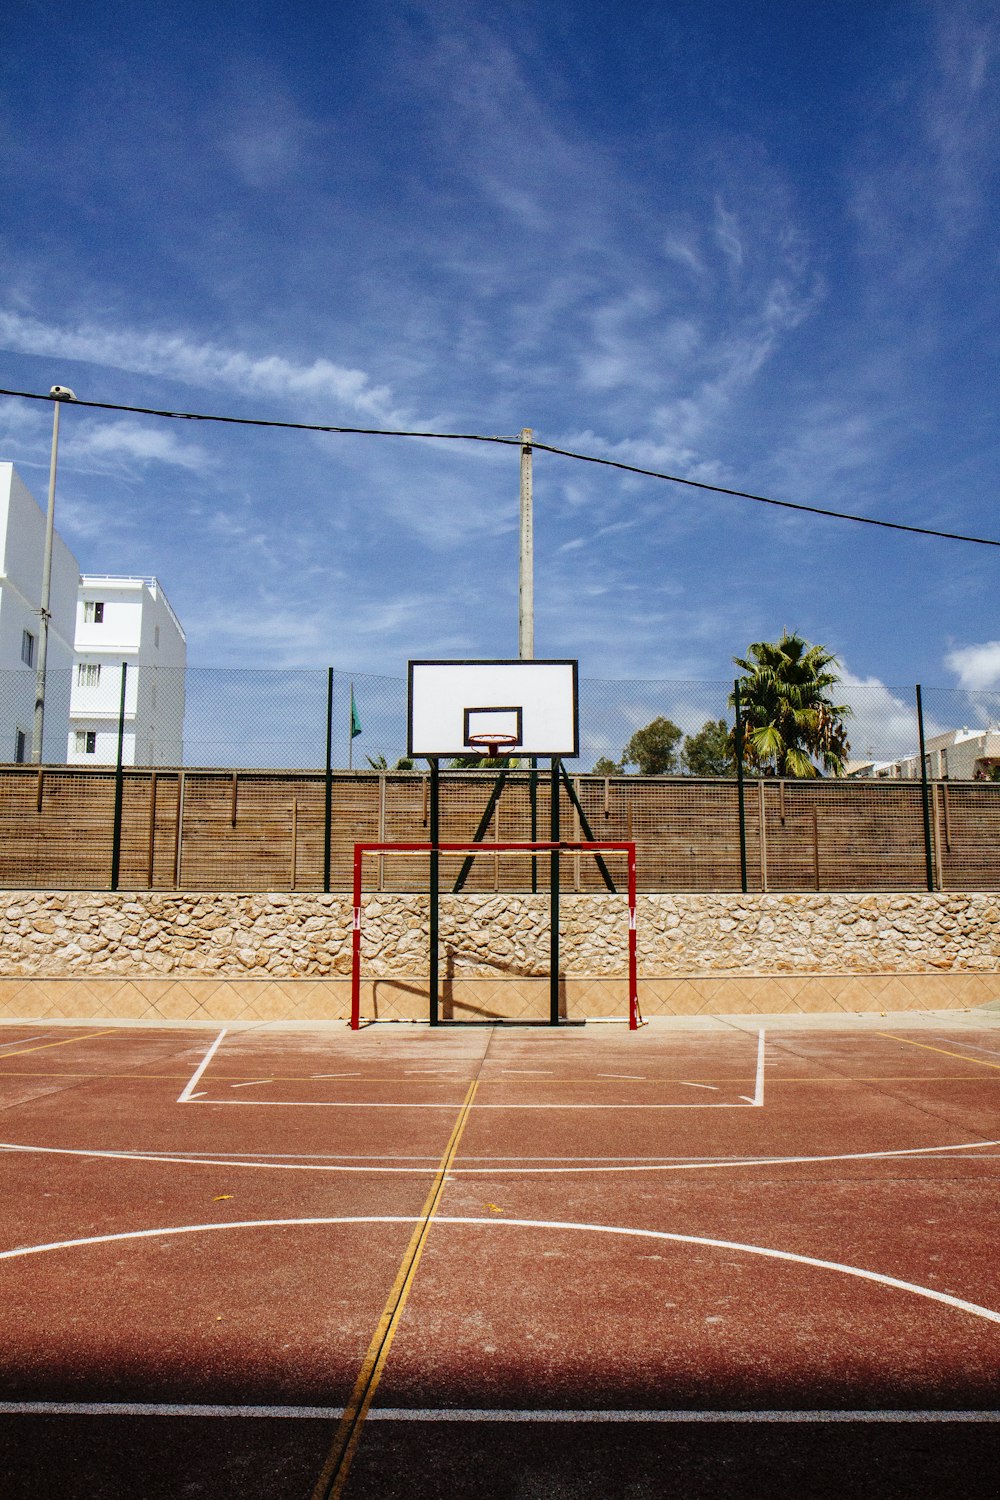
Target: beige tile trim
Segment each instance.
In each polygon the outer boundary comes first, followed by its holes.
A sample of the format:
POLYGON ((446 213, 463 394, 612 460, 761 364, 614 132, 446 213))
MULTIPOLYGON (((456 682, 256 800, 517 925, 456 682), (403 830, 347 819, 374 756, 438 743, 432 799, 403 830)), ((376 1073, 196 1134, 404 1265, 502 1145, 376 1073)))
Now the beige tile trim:
MULTIPOLYGON (((57 1018, 160 1020, 172 1022, 258 1022, 347 1020, 350 1009, 349 980, 66 978, 0 979, 0 1020, 57 1018)), ((881 973, 655 977, 640 980, 640 1002, 644 1015, 848 1013, 939 1009, 968 1009, 1000 1001, 1000 973, 881 973)), ((548 979, 457 979, 442 988, 441 1012, 443 1019, 545 1019, 548 1014, 548 979)), ((425 1020, 428 1004, 426 978, 369 980, 362 988, 362 1015, 382 1019, 425 1020)), ((627 990, 624 979, 570 977, 561 985, 562 1011, 570 1017, 626 1016, 627 990)))

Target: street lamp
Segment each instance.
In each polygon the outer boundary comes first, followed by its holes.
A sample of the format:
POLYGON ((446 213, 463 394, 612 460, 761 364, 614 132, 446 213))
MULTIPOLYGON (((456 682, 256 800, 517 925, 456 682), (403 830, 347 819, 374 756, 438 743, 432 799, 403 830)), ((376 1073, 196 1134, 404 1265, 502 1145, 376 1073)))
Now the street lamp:
POLYGON ((53 400, 53 424, 40 608, 40 623, 36 675, 36 688, 32 740, 31 763, 40 764, 42 759, 48 636, 50 613, 51 572, 54 530, 55 491, 60 410, 62 402, 78 400, 73 391, 67 387, 56 385, 51 388, 50 395, 53 400))
POLYGON ((521 455, 520 478, 520 535, 518 656, 522 661, 534 658, 533 526, 532 463, 532 428, 523 428, 520 435, 521 455))

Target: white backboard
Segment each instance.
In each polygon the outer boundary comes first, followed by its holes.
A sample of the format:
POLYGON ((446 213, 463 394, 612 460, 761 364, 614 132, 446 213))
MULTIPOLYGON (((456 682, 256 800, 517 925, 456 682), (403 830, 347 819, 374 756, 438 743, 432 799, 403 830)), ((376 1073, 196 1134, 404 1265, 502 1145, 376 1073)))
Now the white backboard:
POLYGON ((486 752, 470 742, 470 735, 514 736, 514 744, 503 743, 500 755, 574 758, 579 752, 578 711, 578 665, 575 660, 483 661, 410 661, 409 668, 408 752, 411 757, 453 757, 486 752))

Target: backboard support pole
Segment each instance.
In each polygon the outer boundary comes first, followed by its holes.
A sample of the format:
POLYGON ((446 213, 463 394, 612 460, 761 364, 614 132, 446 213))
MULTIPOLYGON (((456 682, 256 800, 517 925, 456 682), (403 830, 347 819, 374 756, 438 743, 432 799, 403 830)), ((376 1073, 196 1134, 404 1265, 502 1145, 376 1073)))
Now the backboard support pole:
MULTIPOLYGON (((560 1021, 560 974, 559 969, 560 947, 559 937, 560 859, 559 848, 553 847, 550 854, 550 1025, 557 1026, 560 1021)), ((558 846, 560 839, 560 759, 554 756, 551 761, 550 814, 550 840, 553 845, 558 846)))
POLYGON ((435 758, 430 761, 430 813, 429 894, 430 900, 429 923, 429 1025, 434 1026, 439 1025, 439 943, 440 909, 439 895, 440 871, 439 833, 440 811, 439 760, 435 758))

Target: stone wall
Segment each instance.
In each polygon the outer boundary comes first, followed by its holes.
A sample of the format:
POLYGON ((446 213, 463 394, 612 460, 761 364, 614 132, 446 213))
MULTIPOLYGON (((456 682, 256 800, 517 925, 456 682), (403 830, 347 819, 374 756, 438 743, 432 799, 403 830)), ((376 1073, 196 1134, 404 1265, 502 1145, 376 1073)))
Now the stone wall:
MULTIPOLYGON (((90 975, 322 978, 350 975, 351 903, 343 895, 53 892, 0 892, 0 973, 57 977, 90 975)), ((784 973, 990 972, 1000 970, 1000 901, 995 895, 902 893, 898 894, 651 895, 639 898, 637 917, 640 972, 643 976, 784 973)), ((463 974, 545 974, 548 963, 548 898, 506 895, 441 898, 441 953, 463 974)), ((628 910, 621 896, 564 896, 561 903, 562 959, 568 973, 609 977, 624 973, 628 910)), ((427 898, 413 894, 365 897, 362 950, 366 972, 388 976, 426 972, 427 898)))
MULTIPOLYGON (((653 895, 640 897, 637 911, 640 993, 646 1012, 704 1010, 710 993, 732 1009, 767 1009, 767 998, 781 997, 773 1009, 816 1009, 820 1000, 854 1010, 869 996, 932 1005, 983 1003, 1000 997, 1000 901, 990 894, 904 893, 896 894, 653 895)), ((307 984, 333 1014, 345 1014, 351 954, 351 905, 344 895, 139 892, 0 892, 0 978, 6 998, 0 1014, 18 1014, 18 980, 56 981, 83 980, 91 993, 102 983, 168 981, 220 996, 220 985, 281 985, 307 984)), ((548 897, 504 895, 441 898, 442 981, 472 997, 488 980, 495 999, 498 981, 534 990, 549 968, 548 897)), ((627 907, 620 895, 564 896, 561 903, 561 959, 567 985, 586 995, 591 1014, 622 1013, 621 985, 626 971, 627 907)), ((426 1015, 427 898, 415 895, 371 895, 364 901, 363 946, 367 994, 380 981, 399 1014, 426 1015)))

